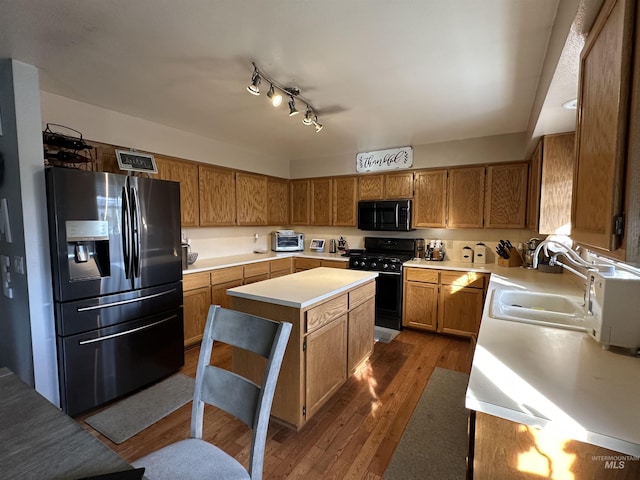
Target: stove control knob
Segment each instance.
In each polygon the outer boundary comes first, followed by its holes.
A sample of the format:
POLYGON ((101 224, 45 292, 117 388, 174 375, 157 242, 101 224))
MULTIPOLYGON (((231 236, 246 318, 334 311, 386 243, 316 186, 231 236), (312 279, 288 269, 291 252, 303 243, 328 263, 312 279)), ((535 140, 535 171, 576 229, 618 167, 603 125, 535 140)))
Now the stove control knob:
POLYGON ((395 264, 391 264, 390 267, 391 270, 396 270, 396 268, 397 268, 395 264))
POLYGON ((376 268, 377 267, 377 263, 376 262, 372 262, 371 265, 372 268, 376 268))
MULTIPOLYGON (((384 268, 385 270, 389 268, 389 266, 386 262, 383 266, 383 270, 384 268)), ((393 269, 393 266, 392 267, 393 269)))

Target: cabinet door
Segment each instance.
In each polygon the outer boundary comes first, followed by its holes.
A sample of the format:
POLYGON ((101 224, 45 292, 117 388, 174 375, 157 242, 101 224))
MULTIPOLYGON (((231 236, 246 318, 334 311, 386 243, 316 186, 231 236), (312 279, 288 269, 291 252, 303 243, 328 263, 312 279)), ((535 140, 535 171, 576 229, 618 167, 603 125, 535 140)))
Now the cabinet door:
POLYGON ((545 136, 543 140, 543 156, 540 192, 539 229, 539 234, 571 234, 571 204, 573 185, 573 176, 575 165, 574 146, 576 134, 572 133, 545 136))
POLYGON ((384 199, 401 199, 412 198, 414 193, 414 179, 413 172, 408 172, 384 174, 384 199))
POLYGON ((332 198, 332 178, 320 178, 311 180, 311 225, 328 226, 332 224, 332 198))
POLYGON ((306 406, 307 418, 313 415, 328 398, 345 382, 347 373, 347 313, 328 324, 306 336, 306 406))
POLYGON ((384 198, 384 176, 381 174, 371 175, 366 175, 358 176, 358 190, 359 200, 379 200, 384 198))
POLYGON ((351 226, 355 227, 357 223, 357 197, 358 177, 352 177, 334 178, 333 183, 333 225, 338 226, 351 226))
POLYGON ((267 180, 267 225, 285 225, 289 223, 289 181, 268 177, 267 180))
POLYGON ((180 182, 181 222, 182 227, 194 227, 199 225, 199 205, 198 182, 198 165, 194 163, 170 159, 162 157, 156 155, 155 158, 159 179, 175 181, 180 182))
POLYGON ((510 164, 488 166, 486 170, 486 199, 484 228, 524 228, 525 224, 528 178, 528 164, 524 163, 510 164))
POLYGON ((290 183, 290 224, 295 225, 310 225, 310 180, 292 180, 290 183))
POLYGON ((483 222, 484 189, 485 175, 485 167, 472 167, 468 168, 455 168, 449 169, 448 176, 448 217, 447 226, 450 228, 482 228, 483 222))
POLYGON ((477 335, 479 328, 482 315, 483 301, 483 289, 462 287, 454 285, 441 285, 440 292, 438 310, 438 331, 444 333, 448 333, 468 336, 477 335))
POLYGON ((236 172, 236 189, 237 225, 267 225, 267 180, 266 176, 247 173, 243 172, 236 172))
POLYGON ((211 286, 211 304, 222 306, 220 307, 231 309, 231 296, 227 295, 226 291, 227 289, 237 287, 243 285, 243 279, 233 280, 228 282, 216 284, 211 286))
POLYGON ((410 282, 404 282, 404 291, 403 325, 417 328, 422 330, 435 331, 437 326, 438 296, 438 285, 434 283, 410 282))
POLYGON ((235 225, 236 211, 235 178, 235 172, 231 170, 222 169, 204 165, 199 165, 199 172, 200 219, 200 226, 235 225))
POLYGON ((623 169, 625 162, 627 138, 627 123, 631 70, 631 57, 633 50, 634 10, 636 1, 632 0, 613 0, 605 2, 591 30, 581 54, 578 103, 579 107, 576 146, 577 165, 575 171, 574 201, 572 208, 572 236, 577 242, 609 251, 619 248, 621 237, 615 226, 622 214, 623 202, 623 169))
POLYGON ((432 171, 415 172, 414 189, 415 187, 413 206, 413 227, 446 228, 446 204, 447 170, 434 170, 432 171))
POLYGON ((204 328, 209 308, 212 303, 209 286, 193 290, 185 291, 183 295, 184 334, 184 347, 193 345, 198 343, 202 340, 204 328))
POLYGON ((536 146, 530 160, 529 170, 528 187, 527 212, 527 228, 531 230, 538 230, 539 220, 540 193, 541 183, 541 174, 543 147, 543 140, 541 139, 536 146))
POLYGON ((348 360, 347 367, 349 373, 352 373, 361 362, 370 355, 373 349, 374 343, 375 302, 375 298, 371 298, 364 303, 352 309, 348 314, 348 360))

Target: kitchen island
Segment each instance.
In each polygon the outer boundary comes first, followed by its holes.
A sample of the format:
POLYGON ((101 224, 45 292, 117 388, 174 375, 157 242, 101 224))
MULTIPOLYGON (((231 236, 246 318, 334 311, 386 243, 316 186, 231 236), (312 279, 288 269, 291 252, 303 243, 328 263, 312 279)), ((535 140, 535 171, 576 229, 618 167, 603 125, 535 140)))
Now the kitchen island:
MULTIPOLYGON (((375 299, 375 284, 376 272, 360 271, 319 267, 314 269, 229 289, 227 293, 231 296, 231 307, 236 310, 279 321, 291 322, 293 326, 279 377, 272 408, 272 416, 281 422, 299 430, 346 381, 372 353, 374 341, 375 299)), ((265 364, 260 358, 240 349, 233 349, 233 370, 250 378, 259 379, 265 364)))

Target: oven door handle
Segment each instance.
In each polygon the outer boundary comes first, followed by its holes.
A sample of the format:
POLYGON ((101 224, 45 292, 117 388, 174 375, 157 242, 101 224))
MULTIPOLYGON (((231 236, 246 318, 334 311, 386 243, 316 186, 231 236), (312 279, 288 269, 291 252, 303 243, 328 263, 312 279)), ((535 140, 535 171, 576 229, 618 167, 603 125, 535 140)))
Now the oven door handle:
POLYGON ((398 272, 378 271, 377 273, 380 275, 400 276, 402 275, 402 272, 398 272))

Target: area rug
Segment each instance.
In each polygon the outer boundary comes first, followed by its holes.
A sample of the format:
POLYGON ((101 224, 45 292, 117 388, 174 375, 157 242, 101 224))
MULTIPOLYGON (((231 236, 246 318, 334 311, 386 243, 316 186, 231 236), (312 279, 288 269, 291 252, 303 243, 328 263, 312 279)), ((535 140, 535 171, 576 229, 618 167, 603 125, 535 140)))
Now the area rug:
POLYGON ((465 395, 469 377, 464 373, 436 367, 417 405, 398 446, 384 475, 385 480, 435 479, 433 480, 465 479, 466 471, 468 412, 464 405, 465 395))
POLYGON ((85 422, 115 443, 120 444, 168 415, 192 400, 195 380, 191 377, 179 373, 171 376, 157 383, 150 387, 122 400, 94 415, 87 418, 85 422))
POLYGON ((391 329, 385 327, 375 326, 374 329, 374 340, 377 342, 385 343, 389 343, 401 332, 398 330, 391 329))

